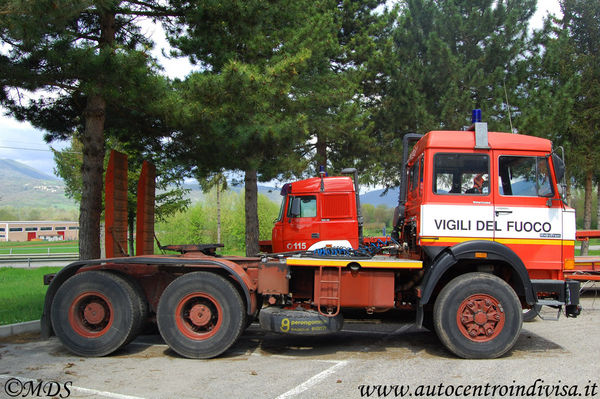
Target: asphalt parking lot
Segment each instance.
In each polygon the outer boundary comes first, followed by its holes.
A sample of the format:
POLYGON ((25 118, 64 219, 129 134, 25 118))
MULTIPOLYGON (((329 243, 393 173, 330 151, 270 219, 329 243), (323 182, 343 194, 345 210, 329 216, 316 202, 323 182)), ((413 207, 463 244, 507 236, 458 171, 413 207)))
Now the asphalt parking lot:
POLYGON ((209 360, 193 360, 181 358, 173 352, 155 335, 143 335, 114 355, 102 358, 80 358, 67 352, 56 338, 44 341, 35 335, 16 336, 0 341, 0 397, 55 397, 90 398, 331 398, 388 397, 600 397, 600 291, 594 291, 581 298, 584 311, 578 319, 561 318, 557 321, 537 321, 525 324, 515 348, 504 357, 493 360, 458 360, 443 348, 433 333, 415 328, 408 323, 363 321, 347 322, 340 333, 318 337, 295 337, 262 332, 257 325, 252 325, 234 346, 220 358, 209 360), (27 390, 39 386, 40 390, 33 392, 27 390))

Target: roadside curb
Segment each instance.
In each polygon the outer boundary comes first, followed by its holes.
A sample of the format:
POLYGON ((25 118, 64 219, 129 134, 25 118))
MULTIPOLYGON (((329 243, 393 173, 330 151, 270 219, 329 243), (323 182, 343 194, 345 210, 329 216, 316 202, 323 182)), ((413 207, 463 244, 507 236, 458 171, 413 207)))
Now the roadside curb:
POLYGON ((31 321, 0 326, 0 338, 4 338, 10 336, 24 333, 39 332, 41 331, 41 324, 40 320, 31 321))

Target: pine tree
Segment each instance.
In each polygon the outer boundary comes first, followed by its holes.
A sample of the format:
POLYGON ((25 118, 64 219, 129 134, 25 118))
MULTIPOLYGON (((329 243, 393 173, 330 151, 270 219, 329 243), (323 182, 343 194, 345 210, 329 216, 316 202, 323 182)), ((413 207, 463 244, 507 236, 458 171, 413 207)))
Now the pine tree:
POLYGON ((383 96, 385 105, 378 117, 377 131, 381 132, 383 169, 382 176, 383 181, 393 184, 397 182, 399 164, 397 155, 400 151, 402 135, 409 132, 424 133, 430 130, 441 129, 458 130, 470 124, 471 109, 481 108, 491 130, 507 131, 511 128, 509 120, 509 106, 512 94, 522 78, 519 60, 523 58, 527 50, 526 41, 528 33, 527 22, 535 10, 536 0, 485 0, 474 2, 470 0, 441 1, 427 0, 406 0, 401 2, 397 23, 393 30, 393 45, 386 70, 389 75, 383 96), (396 154, 395 159, 386 154, 396 154))
MULTIPOLYGON (((563 0, 560 5, 563 12, 561 28, 569 33, 569 43, 572 47, 574 57, 572 61, 581 80, 574 107, 573 127, 569 139, 572 145, 572 163, 576 165, 581 172, 584 183, 584 229, 591 229, 592 211, 593 179, 597 172, 597 166, 600 162, 600 16, 600 3, 592 0, 563 0)), ((586 255, 590 243, 585 241, 582 245, 582 255, 586 255)))
POLYGON ((342 0, 321 2, 324 6, 318 17, 325 28, 319 34, 326 39, 321 46, 311 46, 311 56, 306 69, 299 77, 298 83, 294 85, 294 96, 298 99, 295 105, 307 115, 308 140, 297 148, 299 152, 310 160, 308 175, 315 175, 320 166, 338 172, 345 167, 356 166, 366 180, 374 163, 365 160, 377 144, 372 135, 372 114, 379 102, 378 80, 382 58, 382 45, 385 41, 388 27, 391 23, 390 13, 383 7, 386 2, 377 0, 363 1, 342 0))
MULTIPOLYGON (((222 169, 244 172, 246 223, 246 251, 250 256, 258 252, 257 180, 268 181, 277 176, 302 173, 309 161, 305 154, 293 150, 307 141, 307 121, 311 112, 301 105, 307 92, 303 79, 317 65, 311 54, 325 52, 333 33, 331 12, 320 2, 290 0, 271 3, 255 0, 243 1, 229 0, 220 2, 180 2, 179 9, 184 16, 178 20, 179 25, 169 30, 172 45, 202 67, 202 71, 193 73, 183 82, 176 83, 177 95, 174 108, 180 110, 177 118, 178 132, 172 138, 169 153, 193 167, 197 176, 207 176, 222 169)), ((311 98, 315 99, 326 91, 318 91, 311 98)))
POLYGON ((8 47, 7 53, 0 56, 0 67, 3 71, 0 81, 2 88, 0 100, 14 116, 48 132, 45 138, 49 141, 68 138, 80 132, 78 137, 82 144, 83 158, 81 173, 83 187, 80 206, 80 257, 84 259, 100 257, 99 232, 102 198, 102 178, 106 128, 112 124, 117 115, 144 115, 146 111, 137 101, 158 97, 156 71, 149 53, 152 44, 135 24, 135 17, 145 16, 157 18, 166 18, 173 13, 157 0, 139 1, 100 0, 95 2, 76 0, 2 0, 0 4, 0 42, 8 47), (21 96, 21 90, 35 94, 28 99, 21 96))
MULTIPOLYGON (((548 18, 543 30, 537 33, 528 58, 528 80, 521 93, 521 121, 535 134, 550 138, 557 145, 562 145, 565 149, 568 174, 584 186, 584 229, 591 229, 592 211, 593 183, 600 160, 600 114, 600 3, 590 0, 565 0, 560 3, 563 14, 562 19, 548 18)), ((583 243, 582 253, 587 253, 587 243, 583 243)))

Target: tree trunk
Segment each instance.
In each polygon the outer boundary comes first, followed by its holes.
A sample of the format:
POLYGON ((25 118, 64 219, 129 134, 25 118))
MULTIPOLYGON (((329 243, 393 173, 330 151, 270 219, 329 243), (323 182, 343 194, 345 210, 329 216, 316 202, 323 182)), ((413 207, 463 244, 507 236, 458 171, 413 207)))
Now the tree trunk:
POLYGON ((571 177, 568 173, 568 171, 567 170, 565 179, 566 183, 566 201, 569 207, 575 208, 574 203, 572 196, 571 177))
MULTIPOLYGON (((593 183, 593 170, 586 171, 585 182, 584 205, 583 229, 587 230, 591 229, 592 213, 592 205, 593 183)), ((583 241, 581 247, 581 255, 584 256, 588 255, 589 245, 589 241, 583 241)))
MULTIPOLYGON (((106 102, 99 92, 92 89, 87 94, 87 103, 84 111, 85 127, 81 138, 83 155, 83 160, 81 169, 82 177, 82 195, 80 205, 80 215, 79 219, 80 229, 79 241, 80 260, 100 258, 100 221, 102 209, 103 169, 104 150, 104 128, 106 113, 106 102)), ((101 16, 101 31, 99 43, 101 52, 112 51, 111 46, 115 39, 116 26, 114 14, 104 13, 101 16)))
POLYGON ((258 191, 257 184, 257 170, 247 170, 245 173, 244 183, 245 181, 245 220, 246 234, 245 239, 247 256, 255 256, 259 251, 259 226, 257 200, 258 191))
POLYGON ((102 208, 103 171, 104 147, 104 139, 103 132, 105 119, 106 101, 99 95, 90 95, 87 100, 86 108, 84 112, 85 122, 85 127, 82 137, 83 160, 81 169, 82 179, 82 192, 79 221, 80 229, 79 236, 80 260, 100 258, 100 220, 102 208))
POLYGON ((221 188, 220 181, 218 185, 217 183, 216 192, 216 196, 217 216, 217 243, 221 243, 221 192, 221 188))
POLYGON ((135 254, 135 239, 134 235, 135 229, 135 213, 128 215, 128 236, 129 256, 134 256, 135 254))
POLYGON ((316 169, 318 173, 319 167, 322 166, 327 170, 327 144, 325 139, 317 134, 316 153, 316 169))
POLYGON ((597 229, 600 230, 600 178, 598 178, 597 191, 597 229))

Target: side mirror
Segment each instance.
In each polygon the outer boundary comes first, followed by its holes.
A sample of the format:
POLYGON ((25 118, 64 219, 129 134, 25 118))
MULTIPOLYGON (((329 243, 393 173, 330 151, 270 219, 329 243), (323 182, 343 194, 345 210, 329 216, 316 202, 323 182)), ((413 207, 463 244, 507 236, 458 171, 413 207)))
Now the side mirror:
POLYGON ((293 198, 292 202, 291 213, 291 217, 294 218, 299 217, 301 213, 301 202, 300 198, 296 198, 298 197, 294 198, 293 198))
POLYGON ((560 156, 556 154, 552 154, 552 159, 554 167, 555 175, 556 175, 557 183, 560 183, 563 179, 565 175, 565 166, 563 161, 560 156))

